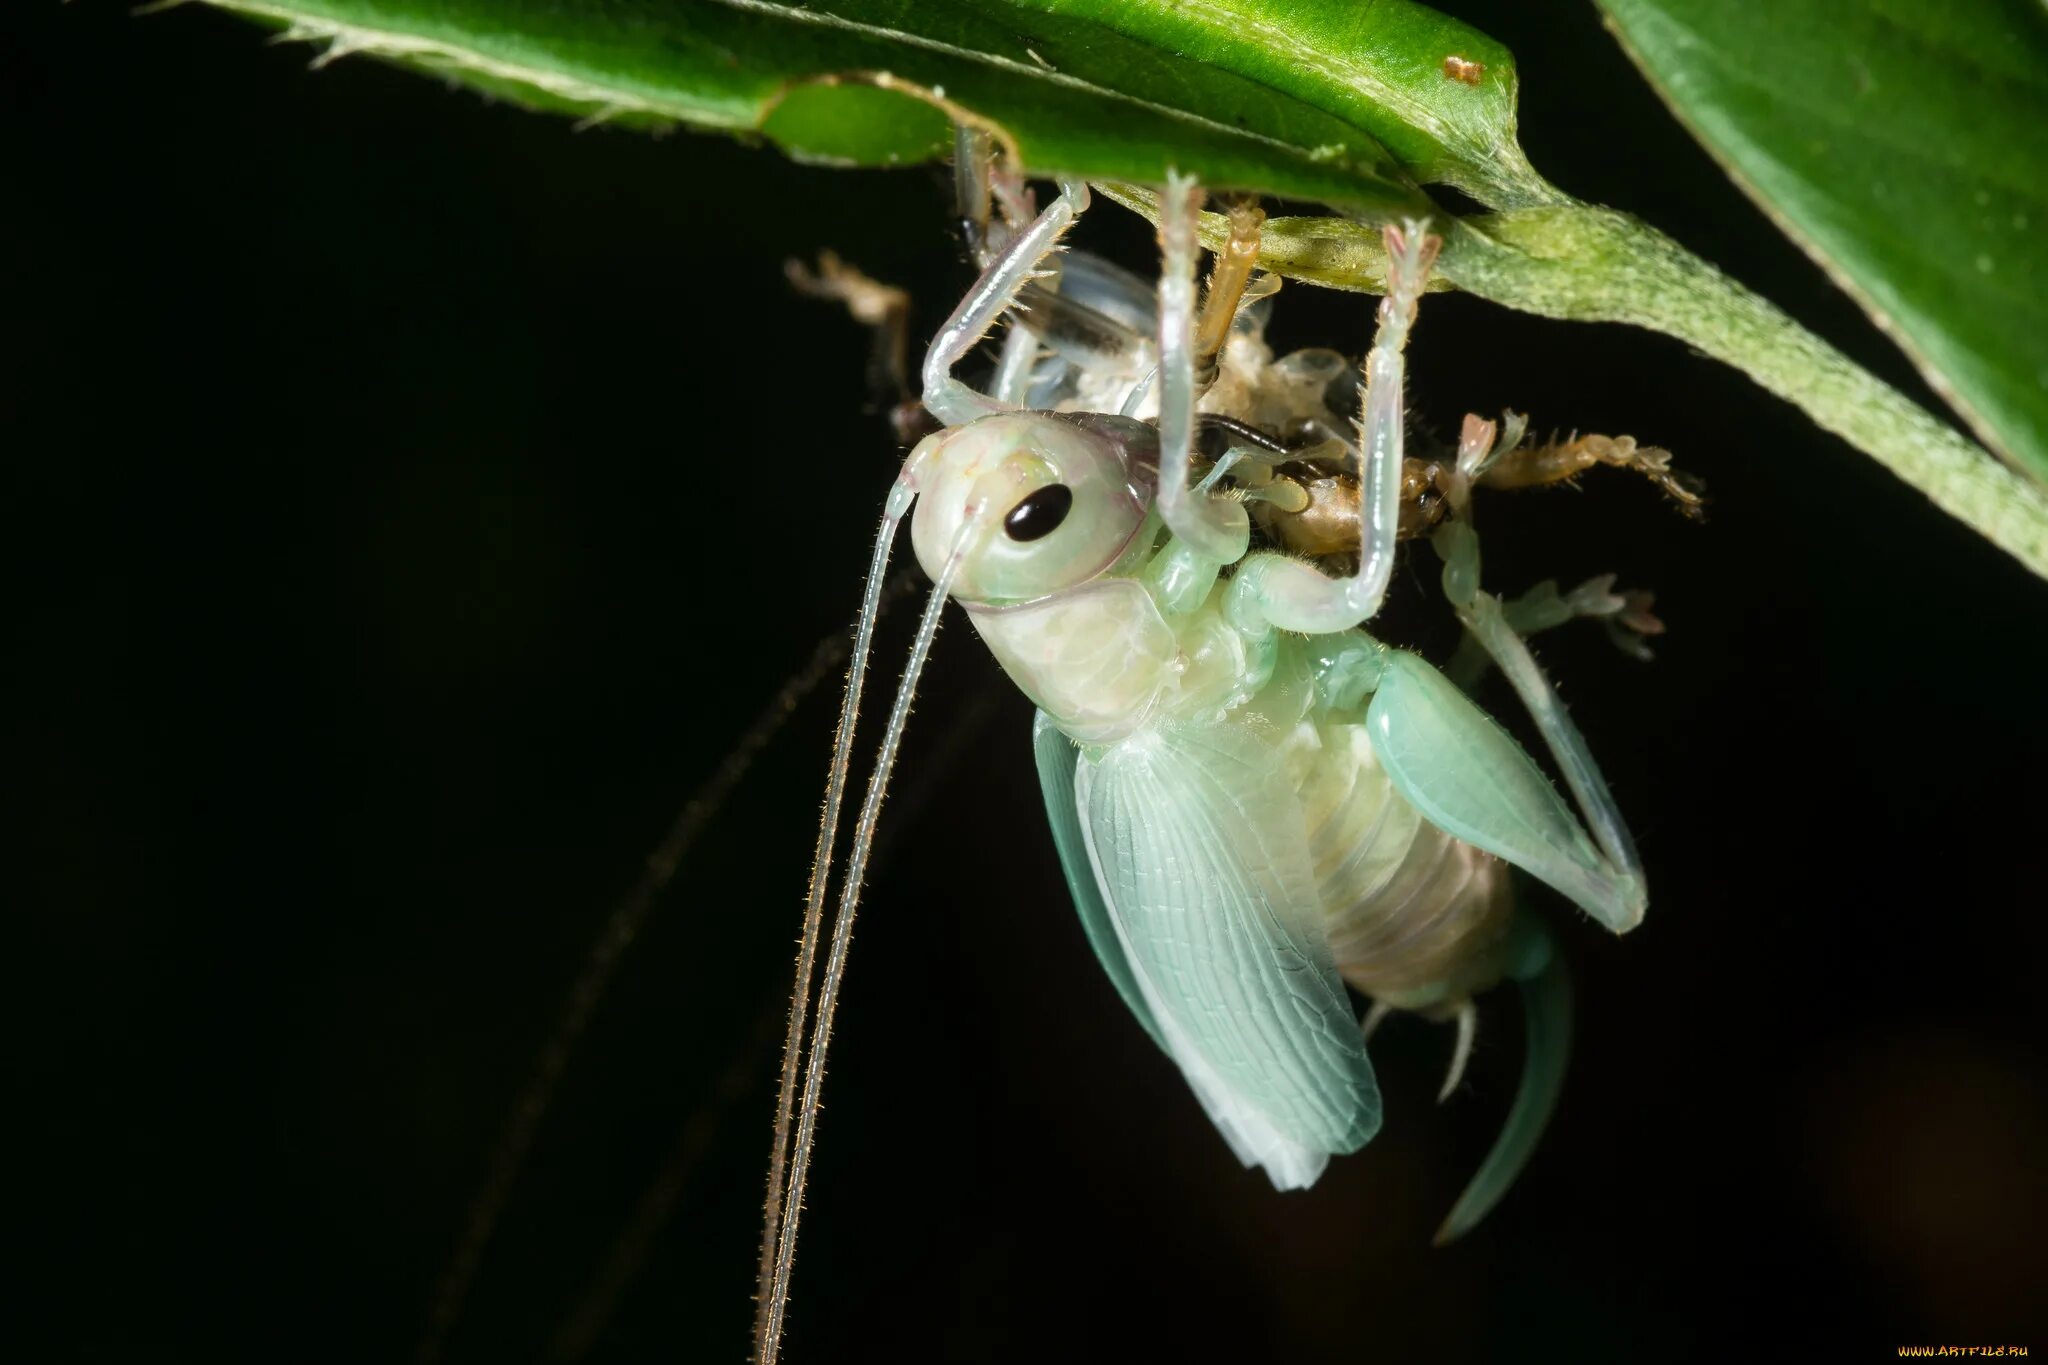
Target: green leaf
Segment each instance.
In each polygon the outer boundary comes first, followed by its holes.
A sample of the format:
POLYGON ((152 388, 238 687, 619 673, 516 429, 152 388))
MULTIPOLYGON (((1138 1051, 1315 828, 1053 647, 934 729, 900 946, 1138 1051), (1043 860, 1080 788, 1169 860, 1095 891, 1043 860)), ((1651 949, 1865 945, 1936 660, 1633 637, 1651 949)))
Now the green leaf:
MULTIPOLYGON (((1261 258, 1271 268, 1336 287, 1373 287, 1383 263, 1371 224, 1429 215, 1449 241, 1439 269, 1453 284, 1510 306, 1554 316, 1635 322, 1689 340, 1801 407, 2048 577, 2048 490, 2012 472, 1748 292, 1640 223, 1572 201, 1531 170, 1516 143, 1517 73, 1510 54, 1483 34, 1406 0, 735 0, 207 0, 328 45, 324 60, 357 52, 416 67, 540 108, 636 124, 677 124, 773 140, 798 157, 838 164, 904 164, 943 154, 946 116, 965 114, 1003 129, 1027 170, 1125 185, 1114 193, 1135 204, 1174 167, 1210 185, 1327 205, 1352 218, 1271 220, 1261 258), (1500 213, 1463 224, 1436 210, 1419 185, 1439 183, 1460 188, 1500 213)), ((2047 374, 2037 289, 2026 313, 1977 296, 1973 314, 1951 310, 1946 375, 2047 374)), ((2002 210, 2028 190, 2043 125, 2017 129, 1996 114, 2016 158, 1990 207, 2002 210)), ((1943 263, 1979 271, 1979 221, 1949 202, 1943 263)), ((2005 286, 2040 285, 2035 258, 1999 247, 1990 272, 2005 286)), ((1706 6, 1719 0, 1611 0, 1615 9, 1650 15, 1649 4, 1706 6)), ((1945 284, 1905 286, 1907 297, 1945 301, 1945 284)), ((2017 60, 1985 59, 2016 80, 2017 60)), ((2018 402, 2008 383, 1995 416, 2018 402)), ((1824 0, 1787 0, 1802 14, 1824 0)))
MULTIPOLYGON (((1740 370, 1870 456, 2041 576, 2048 577, 2048 487, 1998 463, 1963 435, 1857 365, 1776 308, 1654 229, 1627 215, 1581 203, 1511 210, 1452 223, 1436 270, 1439 281, 1517 310, 1571 321, 1625 323, 1665 332, 1740 370)), ((1266 221, 1260 263, 1280 274, 1334 287, 1378 292, 1384 288, 1386 258, 1378 231, 1337 217, 1275 217, 1266 221)), ((1135 211, 1156 217, 1156 195, 1137 186, 1111 186, 1107 193, 1135 211)), ((1223 214, 1208 213, 1200 231, 1205 245, 1219 248, 1229 231, 1223 214)))
POLYGON ((1090 16, 1096 24, 1174 52, 1187 61, 1253 79, 1371 133, 1418 181, 1452 185, 1497 208, 1565 200, 1529 167, 1517 140, 1518 75, 1511 55, 1503 45, 1450 17, 1404 0, 1175 0, 1171 3, 1089 0, 1027 0, 1029 7, 1090 16))
POLYGON ((2030 0, 1600 0, 1626 48, 1673 108, 1744 189, 1825 267, 1905 350, 1991 447, 2039 477, 2048 476, 2048 6, 2030 0))
POLYGON ((1500 205, 1547 202, 1558 197, 1526 166, 1515 141, 1516 74, 1509 54, 1487 37, 1408 0, 1187 0, 1171 6, 1137 0, 827 0, 802 6, 769 0, 628 0, 563 5, 550 0, 213 0, 344 54, 363 53, 415 66, 548 110, 769 136, 797 156, 839 163, 896 164, 934 156, 930 106, 842 77, 887 74, 892 89, 923 88, 1004 127, 1032 171, 1157 183, 1172 166, 1211 184, 1325 204, 1373 221, 1432 213, 1417 181, 1450 182, 1500 205), (1468 81, 1445 72, 1452 56, 1468 81))

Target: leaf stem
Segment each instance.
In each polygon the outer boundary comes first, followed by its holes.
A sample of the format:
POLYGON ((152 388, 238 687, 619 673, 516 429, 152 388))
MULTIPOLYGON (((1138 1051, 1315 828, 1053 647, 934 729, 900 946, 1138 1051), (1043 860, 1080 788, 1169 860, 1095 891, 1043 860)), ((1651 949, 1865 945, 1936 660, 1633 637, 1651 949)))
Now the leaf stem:
MULTIPOLYGON (((1638 219, 1613 210, 1576 204, 1529 208, 1449 222, 1435 279, 1518 311, 1567 320, 1625 323, 1660 330, 1735 368, 1870 456, 2041 577, 2048 578, 2048 489, 2001 463, 1983 448, 1807 330, 1776 307, 1638 219)), ((1384 288, 1386 257, 1377 227, 1337 217, 1277 217, 1264 225, 1260 265, 1277 273, 1328 287, 1377 292, 1384 288)), ((1111 184, 1104 194, 1156 220, 1156 198, 1138 187, 1111 184)), ((1200 234, 1213 249, 1228 233, 1223 214, 1204 214, 1200 234)))
POLYGON ((1460 222, 1440 258, 1439 271, 1462 289, 1519 310, 1572 320, 1625 322, 1664 332, 1741 371, 1871 457, 2040 576, 2048 578, 2048 489, 2003 464, 1986 450, 1795 322, 1782 311, 1640 220, 1612 210, 1573 205, 1516 211, 1460 222))

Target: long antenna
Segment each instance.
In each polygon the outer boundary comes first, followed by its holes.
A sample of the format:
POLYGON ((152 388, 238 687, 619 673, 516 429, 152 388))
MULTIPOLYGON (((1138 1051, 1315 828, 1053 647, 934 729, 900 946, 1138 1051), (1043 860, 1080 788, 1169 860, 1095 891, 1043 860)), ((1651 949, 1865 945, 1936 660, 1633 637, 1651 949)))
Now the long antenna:
MULTIPOLYGON (((637 1277, 644 1271, 651 1249, 675 1211, 710 1144, 713 1129, 744 1098, 781 1035, 787 1005, 779 991, 761 1002, 754 1034, 743 1044, 706 1101, 687 1118, 666 1162, 586 1283, 574 1309, 565 1314, 551 1342, 549 1359, 565 1363, 583 1360, 593 1349, 637 1277)), ((878 873, 956 769, 961 758, 981 741, 990 720, 1001 710, 1002 692, 975 688, 957 714, 949 717, 943 737, 926 754, 915 776, 895 784, 895 821, 878 831, 869 865, 878 873)), ((916 571, 901 571, 890 580, 883 601, 884 611, 921 577, 916 571)), ((851 640, 850 632, 839 632, 840 640, 851 640)))
POLYGON ((914 495, 901 477, 889 497, 870 563, 834 745, 799 945, 788 1025, 785 1037, 757 1271, 755 1335, 755 1360, 772 1362, 770 1322, 780 1315, 771 1311, 776 1279, 777 1248, 783 1236, 785 1175, 788 1166, 798 1073, 801 1069, 811 987, 823 924, 823 912, 850 762, 852 742, 888 562, 899 525, 914 495))
POLYGON ((751 1033, 720 1074, 707 1098, 686 1119, 659 1171, 591 1273, 571 1309, 562 1317, 542 1359, 562 1365, 585 1360, 599 1341, 646 1264, 651 1251, 707 1154, 724 1119, 748 1096, 780 1034, 783 1006, 778 993, 763 993, 751 1033))
POLYGON ((909 655, 858 819, 845 874, 806 1064, 803 1100, 782 1208, 783 1216, 757 1343, 759 1365, 775 1365, 785 1320, 793 1255, 807 1173, 813 1148, 827 1053, 863 878, 879 814, 918 682, 936 634, 949 591, 980 518, 978 509, 964 520, 947 562, 934 584, 909 655))
MULTIPOLYGON (((437 1282, 427 1323, 413 1356, 420 1365, 433 1365, 443 1358, 509 1196, 574 1052, 627 949, 632 945, 689 850, 799 704, 848 656, 848 637, 836 631, 818 644, 803 667, 789 678, 738 739, 708 780, 688 799, 659 843, 647 856, 641 875, 609 915, 565 998, 554 1031, 536 1059, 495 1144, 486 1179, 473 1199, 460 1241, 437 1282)), ((903 595, 914 580, 907 573, 888 586, 878 610, 903 595)))

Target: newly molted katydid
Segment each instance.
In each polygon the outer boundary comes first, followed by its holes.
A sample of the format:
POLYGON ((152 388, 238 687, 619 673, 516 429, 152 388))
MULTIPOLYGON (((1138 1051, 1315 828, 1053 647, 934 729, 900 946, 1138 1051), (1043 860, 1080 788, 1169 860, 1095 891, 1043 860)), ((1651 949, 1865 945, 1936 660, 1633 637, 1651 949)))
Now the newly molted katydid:
POLYGON ((1033 736, 1052 834, 1088 939, 1135 1019, 1175 1062, 1232 1150, 1283 1189, 1303 1188, 1378 1131, 1382 1107, 1366 1041, 1388 1010, 1407 1010, 1458 1026, 1448 1094, 1471 1047, 1477 994, 1511 979, 1525 999, 1527 1059, 1507 1126, 1437 1236, 1466 1232, 1499 1200, 1527 1160, 1556 1100, 1568 1049, 1569 1003, 1558 951, 1514 893, 1511 867, 1547 884, 1617 934, 1641 922, 1648 895, 1635 848, 1585 744, 1522 639, 1577 616, 1603 619, 1623 637, 1657 628, 1642 599, 1598 579, 1565 596, 1548 587, 1506 603, 1482 589, 1472 489, 1553 480, 1598 462, 1636 467, 1689 501, 1659 452, 1599 438, 1522 451, 1519 430, 1468 417, 1454 458, 1427 465, 1404 455, 1403 351, 1438 243, 1419 222, 1388 228, 1389 279, 1360 385, 1318 351, 1273 358, 1249 309, 1260 215, 1240 203, 1205 299, 1195 289, 1197 188, 1175 178, 1159 200, 1163 261, 1156 297, 1113 268, 1058 247, 1090 199, 1086 184, 1066 179, 1043 212, 982 132, 960 137, 964 214, 982 274, 931 343, 921 371, 923 406, 942 427, 916 444, 886 500, 831 767, 790 1029, 760 1269, 757 1357, 776 1359, 830 1033, 873 832, 919 676, 947 601, 957 601, 1005 671, 1039 708, 1033 736), (897 531, 908 516, 917 559, 933 583, 856 822, 813 1014, 812 981, 876 606, 897 531), (1442 590, 1468 633, 1452 675, 1370 636, 1403 536, 1428 536, 1442 561, 1442 590), (1528 709, 1584 819, 1465 688, 1497 666, 1528 709), (1006 313, 1017 319, 985 393, 954 372, 1006 313), (1349 546, 1310 548, 1334 524, 1356 528, 1349 546), (1353 445, 1333 394, 1360 403, 1353 445), (1372 1001, 1362 1024, 1351 990, 1372 1001))

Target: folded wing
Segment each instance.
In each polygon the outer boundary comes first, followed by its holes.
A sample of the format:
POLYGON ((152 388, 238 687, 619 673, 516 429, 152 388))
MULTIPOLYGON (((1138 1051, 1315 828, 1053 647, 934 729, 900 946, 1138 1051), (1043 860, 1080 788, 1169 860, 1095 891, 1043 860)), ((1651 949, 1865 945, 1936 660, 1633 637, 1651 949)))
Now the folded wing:
POLYGON ((1074 771, 1075 814, 1097 893, 1091 905, 1076 889, 1084 924, 1103 918, 1121 955, 1105 951, 1106 936, 1089 933, 1127 1000, 1183 1071, 1210 1116, 1246 1165, 1261 1165, 1279 1188, 1305 1188, 1319 1176, 1330 1155, 1354 1151, 1373 1136, 1380 1123, 1380 1099, 1354 1013, 1326 943, 1301 816, 1271 748, 1259 736, 1229 724, 1157 731, 1079 758, 1074 771))

